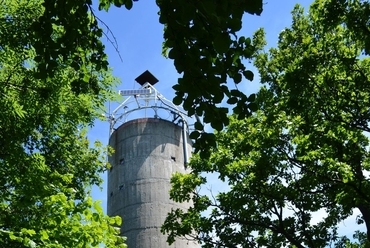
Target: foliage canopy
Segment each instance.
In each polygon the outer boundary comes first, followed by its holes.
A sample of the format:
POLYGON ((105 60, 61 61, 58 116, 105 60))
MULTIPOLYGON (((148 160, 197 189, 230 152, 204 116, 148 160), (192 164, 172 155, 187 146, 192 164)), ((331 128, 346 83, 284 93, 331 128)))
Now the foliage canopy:
MULTIPOLYGON (((242 63, 246 59, 250 59, 262 45, 258 35, 253 39, 242 36, 239 37, 237 32, 242 28, 242 17, 245 12, 252 14, 262 14, 262 0, 242 1, 215 1, 211 0, 199 1, 164 1, 158 0, 157 3, 160 8, 160 22, 165 24, 164 37, 164 46, 168 50, 168 57, 174 60, 177 71, 183 75, 173 87, 176 91, 176 95, 173 100, 175 104, 183 104, 184 109, 188 111, 189 116, 197 115, 203 117, 203 123, 210 123, 215 130, 222 130, 228 123, 227 113, 229 109, 218 106, 226 97, 229 104, 234 106, 233 111, 241 118, 248 116, 255 108, 253 97, 246 96, 242 91, 233 90, 226 86, 227 80, 231 78, 236 88, 243 78, 253 81, 253 73, 242 63)), ((202 150, 202 155, 206 155, 207 147, 214 145, 213 136, 204 132, 202 124, 197 126, 201 127, 190 136, 197 139, 195 146, 195 151, 202 150)))
MULTIPOLYGON (((46 42, 44 47, 40 47, 40 38, 34 30, 35 26, 48 13, 40 0, 14 1, 6 0, 1 2, 0 15, 0 106, 2 110, 0 117, 0 247, 98 247, 103 244, 107 247, 125 247, 116 225, 120 225, 120 218, 110 218, 104 214, 99 202, 93 202, 88 191, 92 184, 100 185, 101 179, 99 173, 106 169, 104 148, 98 142, 92 147, 87 140, 86 131, 102 108, 107 98, 111 96, 110 89, 115 80, 108 71, 93 63, 94 51, 85 47, 78 47, 79 54, 83 53, 88 60, 83 57, 77 63, 75 55, 49 49, 46 42), (80 64, 76 71, 75 63, 80 64), (46 64, 45 55, 49 60, 46 64)), ((47 35, 51 42, 59 44, 61 36, 69 31, 56 25, 51 25, 48 30, 45 25, 40 32, 47 35)), ((62 21, 57 18, 50 18, 54 22, 62 21)))
POLYGON ((174 237, 199 233, 193 237, 205 247, 368 247, 370 239, 370 199, 368 195, 370 184, 369 123, 370 75, 368 15, 369 5, 368 1, 330 1, 318 0, 313 3, 308 14, 304 16, 302 7, 297 6, 293 11, 292 26, 282 31, 279 37, 278 47, 271 49, 268 53, 260 52, 256 55, 255 64, 259 71, 264 85, 257 95, 258 111, 248 118, 240 120, 235 116, 230 116, 230 124, 224 131, 216 133, 217 147, 213 148, 209 160, 195 156, 191 162, 192 173, 186 175, 176 174, 172 179, 171 197, 178 202, 192 200, 195 206, 187 211, 176 209, 169 214, 161 231, 169 234, 168 242, 172 242, 174 237), (229 186, 229 190, 212 197, 200 194, 198 188, 206 183, 205 173, 219 173, 219 179, 229 186), (356 208, 361 213, 357 218, 357 224, 366 224, 359 231, 349 230, 359 242, 353 240, 351 236, 340 236, 337 231, 338 225, 353 213, 356 208), (317 213, 327 213, 321 220, 313 219, 317 213), (203 216, 204 211, 210 212, 210 216, 203 216), (342 11, 337 13, 334 8, 338 8, 342 11))

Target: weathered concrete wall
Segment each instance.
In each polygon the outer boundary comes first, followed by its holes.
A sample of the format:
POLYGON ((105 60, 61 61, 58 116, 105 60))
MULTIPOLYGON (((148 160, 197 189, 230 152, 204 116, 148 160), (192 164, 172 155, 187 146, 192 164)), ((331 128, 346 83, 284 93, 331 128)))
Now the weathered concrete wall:
MULTIPOLYGON (((122 235, 127 237, 128 248, 133 248, 198 247, 195 243, 180 239, 170 246, 166 243, 166 237, 160 233, 160 228, 163 223, 168 212, 173 208, 188 208, 189 204, 179 204, 169 200, 170 178, 175 171, 185 172, 182 133, 182 127, 167 121, 151 118, 144 118, 130 121, 122 125, 111 135, 110 144, 115 150, 115 154, 108 159, 112 167, 108 174, 108 215, 112 216, 119 215, 123 218, 122 235)), ((191 141, 187 138, 188 151, 191 152, 191 141)))

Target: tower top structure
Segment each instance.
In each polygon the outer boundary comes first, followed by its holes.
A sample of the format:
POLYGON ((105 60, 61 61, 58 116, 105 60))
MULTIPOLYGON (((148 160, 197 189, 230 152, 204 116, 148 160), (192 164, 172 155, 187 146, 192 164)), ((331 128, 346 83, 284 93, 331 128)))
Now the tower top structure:
POLYGON ((145 117, 151 117, 168 120, 174 122, 182 122, 183 126, 187 128, 187 123, 186 114, 183 109, 177 106, 163 96, 153 85, 159 82, 157 78, 147 70, 135 79, 136 82, 142 86, 138 89, 119 90, 118 94, 126 98, 109 114, 110 132, 111 135, 117 127, 130 120, 145 117), (143 117, 143 113, 139 114, 139 112, 145 112, 143 117))

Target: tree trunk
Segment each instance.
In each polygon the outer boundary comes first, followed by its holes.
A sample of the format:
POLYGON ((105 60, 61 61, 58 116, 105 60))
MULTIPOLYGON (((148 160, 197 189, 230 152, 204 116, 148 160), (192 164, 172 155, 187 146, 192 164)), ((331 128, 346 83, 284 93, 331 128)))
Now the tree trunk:
POLYGON ((367 232, 367 238, 370 243, 370 210, 369 206, 363 204, 359 204, 358 207, 358 208, 363 216, 364 221, 365 221, 367 232))

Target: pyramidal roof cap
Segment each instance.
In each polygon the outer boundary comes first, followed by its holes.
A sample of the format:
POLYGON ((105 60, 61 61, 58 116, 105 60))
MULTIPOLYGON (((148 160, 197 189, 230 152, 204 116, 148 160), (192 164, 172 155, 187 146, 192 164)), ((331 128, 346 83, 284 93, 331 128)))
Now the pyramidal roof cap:
POLYGON ((141 85, 142 86, 146 83, 150 83, 152 85, 156 84, 159 80, 147 70, 144 72, 135 79, 135 81, 141 85))

